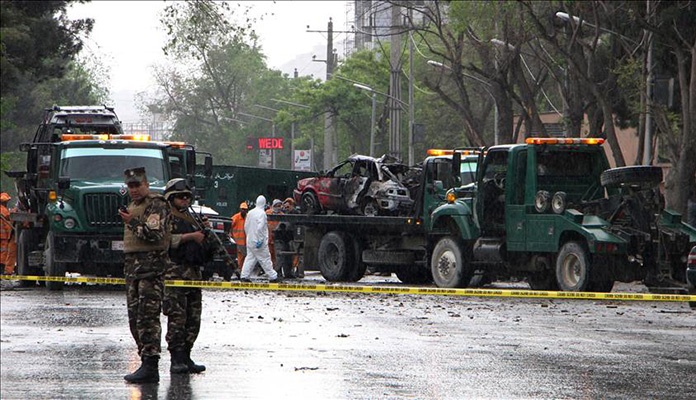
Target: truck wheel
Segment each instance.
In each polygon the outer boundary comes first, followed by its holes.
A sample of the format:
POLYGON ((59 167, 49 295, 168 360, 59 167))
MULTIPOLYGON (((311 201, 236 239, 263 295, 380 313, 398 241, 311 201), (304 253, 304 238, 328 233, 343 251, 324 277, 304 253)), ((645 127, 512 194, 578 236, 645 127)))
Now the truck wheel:
POLYGON ((350 270, 353 263, 353 257, 354 249, 350 239, 342 232, 333 231, 327 233, 322 237, 318 251, 319 268, 322 275, 327 281, 337 282, 344 281, 348 278, 350 270))
POLYGON ((437 243, 433 251, 431 262, 431 267, 433 279, 435 283, 438 287, 452 288, 463 287, 471 280, 473 273, 467 261, 463 256, 462 249, 458 239, 454 237, 443 237, 437 243))
POLYGON ((628 166, 609 169, 603 172, 600 177, 601 185, 607 187, 617 187, 622 184, 631 185, 637 185, 644 189, 656 187, 661 183, 663 176, 661 168, 656 166, 628 166))
POLYGON ((433 279, 428 270, 422 267, 416 265, 412 265, 408 266, 398 266, 395 273, 400 281, 406 284, 426 284, 431 283, 433 279))
MULTIPOLYGON (((53 232, 49 232, 46 241, 46 247, 44 251, 46 276, 53 277, 65 277, 66 267, 65 263, 55 262, 55 251, 54 236, 53 232)), ((63 289, 64 281, 46 281, 46 287, 50 290, 54 291, 63 289)))
MULTIPOLYGON (((29 253, 34 250, 34 236, 35 236, 31 230, 21 230, 18 238, 17 251, 17 271, 18 275, 30 276, 37 275, 35 268, 29 266, 29 253)), ((18 284, 22 287, 27 287, 36 286, 38 282, 34 281, 20 280, 18 284)))
POLYGON ((367 264, 362 261, 362 256, 363 246, 360 241, 351 236, 350 240, 353 244, 354 256, 354 260, 353 267, 349 269, 349 271, 346 280, 349 282, 356 282, 360 280, 365 274, 367 268, 367 264))
POLYGON ((584 246, 577 242, 571 241, 564 244, 559 251, 556 263, 556 272, 557 282, 560 290, 565 291, 573 291, 578 292, 587 290, 590 283, 590 261, 588 253, 584 246))
POLYGON ((304 192, 301 197, 301 208, 304 213, 309 214, 318 214, 321 210, 318 200, 315 194, 311 192, 304 192))

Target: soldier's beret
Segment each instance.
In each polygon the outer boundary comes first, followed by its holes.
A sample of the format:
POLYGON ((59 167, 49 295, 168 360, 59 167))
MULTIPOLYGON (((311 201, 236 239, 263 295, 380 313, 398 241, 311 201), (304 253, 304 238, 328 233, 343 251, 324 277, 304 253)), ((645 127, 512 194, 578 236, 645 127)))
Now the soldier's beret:
POLYGON ((137 167, 135 168, 129 168, 124 171, 125 181, 126 184, 131 183, 141 183, 147 181, 145 167, 137 167))

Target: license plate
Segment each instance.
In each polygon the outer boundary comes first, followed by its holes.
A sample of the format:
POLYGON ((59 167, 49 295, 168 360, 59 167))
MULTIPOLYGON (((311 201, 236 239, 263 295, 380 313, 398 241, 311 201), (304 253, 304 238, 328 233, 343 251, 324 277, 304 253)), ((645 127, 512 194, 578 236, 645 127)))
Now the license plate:
POLYGON ((124 242, 122 241, 112 241, 112 247, 111 245, 112 250, 119 251, 123 251, 124 249, 124 242))

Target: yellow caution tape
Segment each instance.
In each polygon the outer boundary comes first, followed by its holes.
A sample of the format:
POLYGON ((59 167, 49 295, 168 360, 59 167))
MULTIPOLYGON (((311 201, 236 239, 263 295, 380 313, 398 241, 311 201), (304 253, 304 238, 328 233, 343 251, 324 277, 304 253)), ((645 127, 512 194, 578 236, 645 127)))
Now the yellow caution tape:
MULTIPOLYGON (((595 300, 640 301, 675 302, 696 302, 696 295, 655 294, 645 293, 608 293, 586 292, 544 291, 509 289, 466 289, 419 287, 366 286, 347 285, 288 283, 261 283, 202 281, 172 280, 166 280, 164 285, 174 287, 263 290, 329 292, 416 295, 438 295, 468 297, 497 297, 520 298, 572 299, 595 300)), ((125 284, 125 279, 121 278, 60 277, 5 275, 0 275, 1 280, 56 281, 105 284, 125 284)))

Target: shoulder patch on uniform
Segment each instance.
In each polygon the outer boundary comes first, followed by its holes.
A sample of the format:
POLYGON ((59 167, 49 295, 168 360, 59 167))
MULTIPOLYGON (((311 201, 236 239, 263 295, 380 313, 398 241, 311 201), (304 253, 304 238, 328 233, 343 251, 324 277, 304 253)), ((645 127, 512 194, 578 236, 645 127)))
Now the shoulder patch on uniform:
POLYGON ((147 219, 146 224, 148 228, 154 230, 154 229, 158 229, 160 224, 160 216, 157 214, 151 214, 147 219))

